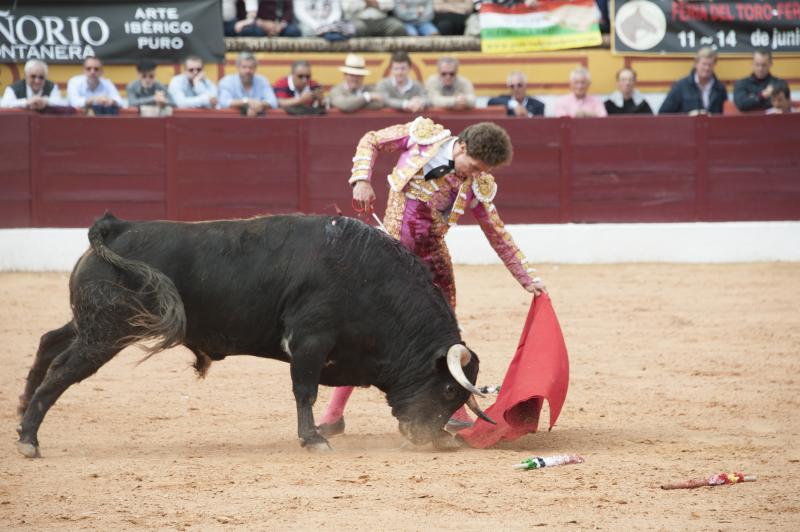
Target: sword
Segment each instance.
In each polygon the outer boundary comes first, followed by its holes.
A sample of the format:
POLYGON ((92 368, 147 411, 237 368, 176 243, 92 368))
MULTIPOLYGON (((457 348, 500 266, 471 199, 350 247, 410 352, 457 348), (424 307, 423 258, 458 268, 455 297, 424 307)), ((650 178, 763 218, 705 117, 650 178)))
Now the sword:
POLYGON ((386 233, 388 235, 390 235, 388 231, 382 223, 378 216, 373 212, 372 211, 372 216, 377 223, 379 229, 386 233))

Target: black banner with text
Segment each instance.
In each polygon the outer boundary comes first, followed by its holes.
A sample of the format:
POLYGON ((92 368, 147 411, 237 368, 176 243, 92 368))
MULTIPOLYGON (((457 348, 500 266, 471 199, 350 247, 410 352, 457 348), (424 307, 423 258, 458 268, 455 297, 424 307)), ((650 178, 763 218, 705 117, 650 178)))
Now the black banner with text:
POLYGON ((645 54, 694 53, 700 48, 706 46, 714 48, 720 53, 749 53, 757 49, 768 49, 775 54, 800 52, 800 1, 772 0, 743 1, 723 0, 712 1, 706 0, 678 1, 672 0, 613 0, 613 49, 615 53, 641 53, 645 54))
POLYGON ((88 56, 96 56, 108 63, 135 63, 145 57, 158 62, 176 63, 191 54, 198 55, 208 62, 222 62, 225 49, 219 0, 131 1, 77 1, 71 2, 19 0, 0 4, 0 63, 23 63, 30 59, 40 59, 50 63, 80 63, 88 56))

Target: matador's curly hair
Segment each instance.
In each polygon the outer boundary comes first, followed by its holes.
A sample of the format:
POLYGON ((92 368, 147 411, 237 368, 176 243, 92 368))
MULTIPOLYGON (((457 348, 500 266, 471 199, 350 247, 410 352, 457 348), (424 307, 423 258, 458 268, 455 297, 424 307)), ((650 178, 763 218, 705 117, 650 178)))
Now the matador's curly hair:
POLYGON ((484 163, 490 167, 494 167, 510 163, 513 156, 513 147, 509 136, 505 129, 492 122, 482 122, 470 126, 463 130, 458 136, 459 141, 465 145, 467 154, 471 157, 484 163))

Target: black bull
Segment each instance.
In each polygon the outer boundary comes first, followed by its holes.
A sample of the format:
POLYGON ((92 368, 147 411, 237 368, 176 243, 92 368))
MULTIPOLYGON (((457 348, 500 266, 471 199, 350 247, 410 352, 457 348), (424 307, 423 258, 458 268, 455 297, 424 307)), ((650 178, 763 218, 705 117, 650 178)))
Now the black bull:
POLYGON ((150 340, 150 354, 182 343, 196 355, 195 370, 203 377, 211 361, 242 353, 289 362, 302 445, 318 450, 330 447, 316 429, 312 409, 320 385, 374 385, 384 392, 403 433, 412 443, 448 445, 443 427, 450 415, 465 402, 481 416, 472 394, 479 367, 478 358, 463 345, 454 313, 422 263, 394 239, 352 218, 292 215, 197 223, 121 221, 108 214, 89 229, 90 249, 78 260, 70 279, 70 299, 74 317, 66 325, 43 335, 20 402, 19 450, 28 457, 39 456, 38 429, 49 408, 72 385, 90 376, 126 346, 150 340))

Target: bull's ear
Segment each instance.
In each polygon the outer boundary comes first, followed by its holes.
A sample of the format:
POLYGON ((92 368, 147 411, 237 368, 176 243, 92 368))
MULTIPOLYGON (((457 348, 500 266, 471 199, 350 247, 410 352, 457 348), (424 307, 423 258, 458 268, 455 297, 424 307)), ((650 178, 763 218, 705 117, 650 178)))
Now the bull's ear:
POLYGON ((437 350, 432 360, 433 366, 436 371, 443 371, 449 374, 449 370, 447 368, 447 348, 444 348, 437 350))

